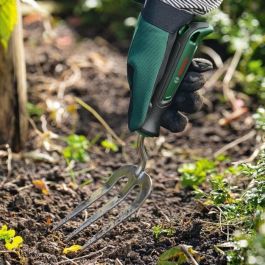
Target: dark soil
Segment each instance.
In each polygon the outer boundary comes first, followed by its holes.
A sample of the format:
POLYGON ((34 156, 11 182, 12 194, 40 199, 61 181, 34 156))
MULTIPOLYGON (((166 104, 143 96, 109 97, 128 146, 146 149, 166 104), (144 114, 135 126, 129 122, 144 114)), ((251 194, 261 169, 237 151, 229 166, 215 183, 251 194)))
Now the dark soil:
MULTIPOLYGON (((92 183, 88 185, 75 187, 71 180, 71 174, 57 147, 62 145, 60 140, 49 140, 50 150, 45 149, 42 144, 45 139, 44 135, 40 136, 31 126, 29 140, 25 151, 37 150, 52 157, 57 162, 51 163, 46 161, 13 156, 11 171, 9 177, 6 162, 7 157, 2 154, 0 170, 0 225, 5 224, 15 229, 24 239, 24 244, 20 252, 20 257, 14 253, 0 253, 0 264, 53 264, 116 264, 149 265, 156 264, 159 255, 168 248, 181 244, 192 245, 201 257, 200 265, 219 265, 226 264, 225 258, 214 250, 214 245, 226 241, 226 235, 219 229, 217 216, 210 213, 211 209, 206 207, 195 201, 191 191, 179 189, 179 174, 176 169, 183 163, 192 161, 199 157, 213 157, 214 152, 226 144, 246 134, 252 126, 247 115, 225 127, 218 126, 218 122, 225 111, 229 111, 229 105, 219 101, 221 90, 215 89, 205 92, 205 96, 212 104, 204 107, 202 111, 192 116, 189 128, 183 133, 174 135, 162 130, 160 138, 147 139, 147 148, 150 156, 147 171, 153 179, 153 192, 144 205, 138 212, 84 252, 85 258, 70 262, 62 253, 63 248, 75 244, 84 244, 96 230, 107 224, 107 218, 99 221, 70 242, 64 242, 64 237, 84 220, 85 214, 70 222, 60 232, 50 233, 52 225, 67 214, 82 200, 88 197, 116 169, 123 165, 138 163, 135 147, 136 135, 128 132, 127 125, 127 110, 129 94, 126 78, 126 58, 113 49, 110 44, 100 38, 77 42, 74 33, 64 26, 57 27, 52 34, 43 33, 43 27, 38 22, 27 25, 25 29, 29 94, 30 101, 43 107, 45 111, 42 118, 33 118, 38 129, 43 132, 46 118, 48 130, 64 137, 74 132, 84 134, 91 140, 97 137, 103 139, 107 138, 105 129, 88 112, 81 108, 76 112, 63 112, 56 122, 47 107, 49 101, 55 100, 65 106, 73 106, 73 96, 77 96, 95 108, 121 138, 127 143, 115 153, 106 153, 99 141, 89 149, 90 160, 85 163, 76 163, 74 167, 77 185, 90 178, 92 183), (171 237, 163 236, 158 240, 153 240, 152 227, 157 224, 174 228, 176 232, 171 237), (49 187, 49 195, 43 195, 31 182, 36 179, 44 179, 49 187), (78 170, 91 169, 79 175, 78 170)), ((235 161, 248 157, 254 149, 254 140, 250 140, 229 150, 228 155, 235 161)), ((114 219, 119 210, 111 211, 110 219, 114 219)), ((94 212, 96 208, 92 207, 87 211, 88 215, 94 212)), ((46 145, 49 139, 46 132, 46 145)), ((2 252, 4 247, 0 245, 2 252)))

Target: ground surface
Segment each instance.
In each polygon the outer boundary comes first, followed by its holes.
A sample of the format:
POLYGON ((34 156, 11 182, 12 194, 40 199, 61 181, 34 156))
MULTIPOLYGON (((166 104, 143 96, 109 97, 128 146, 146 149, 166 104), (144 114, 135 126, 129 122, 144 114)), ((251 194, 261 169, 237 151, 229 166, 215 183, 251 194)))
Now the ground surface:
MULTIPOLYGON (((150 158, 146 169, 153 180, 153 192, 140 211, 82 254, 88 257, 69 262, 62 254, 62 249, 74 243, 83 244, 107 219, 101 220, 69 243, 64 242, 64 237, 84 220, 84 215, 65 226, 60 232, 49 233, 52 224, 64 216, 83 199, 88 197, 107 177, 114 170, 128 163, 137 163, 136 151, 134 147, 136 136, 127 131, 126 116, 129 96, 125 72, 125 57, 115 50, 102 39, 76 41, 75 36, 66 27, 60 26, 51 34, 43 33, 43 28, 36 23, 28 23, 25 31, 26 39, 27 63, 30 102, 41 105, 46 111, 41 119, 34 118, 35 124, 41 132, 47 127, 46 134, 39 134, 31 127, 27 151, 37 149, 55 159, 54 163, 47 162, 44 158, 39 161, 35 159, 13 157, 10 177, 6 164, 6 156, 2 157, 0 167, 0 225, 5 223, 14 228, 24 239, 24 245, 21 250, 22 262, 26 264, 113 264, 119 264, 118 259, 122 264, 135 265, 149 265, 156 264, 158 256, 165 250, 181 243, 193 246, 202 256, 201 265, 217 265, 226 264, 225 259, 214 250, 214 245, 225 241, 226 237, 218 228, 218 217, 210 213, 211 209, 204 207, 194 200, 191 192, 178 188, 179 176, 177 170, 181 163, 192 161, 198 157, 210 157, 224 145, 245 134, 252 128, 246 116, 226 127, 219 127, 218 121, 229 107, 218 100, 219 91, 213 89, 204 94, 213 104, 207 106, 199 113, 191 117, 192 126, 184 133, 175 135, 163 131, 161 138, 147 140, 147 147, 150 158), (95 108, 127 145, 115 153, 108 153, 97 143, 89 149, 90 160, 83 164, 79 163, 75 165, 77 185, 86 179, 92 180, 91 184, 76 188, 71 182, 71 174, 64 160, 56 149, 59 141, 49 141, 49 131, 62 135, 68 135, 72 132, 84 134, 91 140, 97 136, 106 139, 106 132, 91 114, 80 107, 76 113, 73 104, 73 96, 77 96, 95 108), (177 229, 172 237, 163 236, 157 241, 153 239, 152 228, 156 223, 177 229), (44 179, 49 187, 49 195, 43 195, 31 182, 36 179, 44 179), (66 112, 54 111, 59 102, 64 107, 73 110, 66 112), (44 150, 43 141, 49 150, 44 150)), ((249 141, 232 149, 228 153, 234 161, 245 158, 251 154, 254 142, 249 141)), ((19 264, 19 257, 13 253, 0 254, 0 264, 19 264)), ((94 212, 93 206, 86 214, 94 212)), ((114 217, 118 211, 112 211, 114 217)))

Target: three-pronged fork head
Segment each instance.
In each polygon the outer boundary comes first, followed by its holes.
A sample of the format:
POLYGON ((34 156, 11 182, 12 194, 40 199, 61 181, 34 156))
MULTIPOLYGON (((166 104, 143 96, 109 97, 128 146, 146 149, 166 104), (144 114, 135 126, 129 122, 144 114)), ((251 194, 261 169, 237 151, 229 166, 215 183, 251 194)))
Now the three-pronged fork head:
POLYGON ((68 215, 57 224, 51 231, 54 231, 86 209, 103 196, 109 193, 114 187, 117 182, 127 176, 127 182, 119 191, 117 195, 111 199, 103 206, 97 210, 80 226, 69 235, 65 240, 70 240, 81 231, 89 226, 101 217, 123 201, 124 201, 134 188, 138 186, 139 187, 138 194, 132 204, 122 211, 113 222, 110 223, 105 226, 86 243, 82 247, 83 250, 93 243, 95 242, 139 209, 151 192, 152 184, 151 178, 144 170, 146 163, 147 155, 143 143, 144 137, 139 135, 138 146, 140 152, 141 162, 139 167, 131 165, 124 166, 115 171, 106 183, 92 194, 90 198, 80 204, 68 215))

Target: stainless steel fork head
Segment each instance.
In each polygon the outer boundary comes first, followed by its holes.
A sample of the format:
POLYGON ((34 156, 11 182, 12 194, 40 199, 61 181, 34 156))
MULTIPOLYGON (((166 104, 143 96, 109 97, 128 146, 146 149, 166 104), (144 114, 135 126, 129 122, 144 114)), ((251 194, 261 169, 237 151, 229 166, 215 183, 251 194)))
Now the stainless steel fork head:
POLYGON ((91 238, 86 244, 82 246, 82 250, 86 248, 90 245, 95 242, 131 215, 140 208, 146 199, 149 195, 151 191, 152 183, 150 176, 144 171, 137 171, 138 167, 131 165, 127 165, 129 166, 124 166, 115 171, 106 183, 100 188, 93 193, 90 198, 80 204, 68 215, 57 224, 52 230, 53 231, 58 229, 64 224, 76 216, 81 212, 87 208, 96 201, 113 189, 114 185, 122 178, 127 177, 128 181, 115 197, 111 199, 103 206, 99 209, 91 216, 80 226, 69 235, 65 240, 69 240, 72 238, 84 229, 89 226, 120 203, 121 203, 136 186, 139 186, 140 190, 137 196, 131 205, 121 212, 115 220, 106 226, 100 231, 91 238))

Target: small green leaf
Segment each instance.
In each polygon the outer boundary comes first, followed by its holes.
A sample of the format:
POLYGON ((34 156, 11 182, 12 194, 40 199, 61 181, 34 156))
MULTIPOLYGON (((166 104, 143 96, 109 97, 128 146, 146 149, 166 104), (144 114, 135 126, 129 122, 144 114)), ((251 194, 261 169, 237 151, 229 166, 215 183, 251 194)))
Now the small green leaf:
POLYGON ((83 187, 89 185, 93 182, 92 179, 87 179, 83 181, 80 185, 80 187, 83 187))
POLYGON ((3 225, 0 231, 0 240, 3 239, 1 240, 5 240, 5 242, 7 242, 11 240, 15 235, 16 234, 15 230, 11 229, 8 230, 8 227, 5 225, 3 225))
POLYGON ((101 142, 101 146, 105 148, 106 150, 110 150, 114 152, 117 152, 118 150, 118 146, 113 142, 106 139, 101 142))
POLYGON ((181 185, 186 188, 189 187, 193 188, 197 187, 201 184, 206 180, 206 176, 215 170, 216 166, 215 162, 207 159, 202 159, 197 161, 195 162, 197 163, 188 163, 184 164, 179 168, 179 172, 182 173, 181 178, 181 185))
POLYGON ((179 263, 179 260, 183 260, 183 255, 185 259, 186 262, 186 258, 180 247, 177 246, 177 247, 170 248, 170 249, 161 254, 159 258, 158 265, 180 265, 183 263, 179 263))
MULTIPOLYGON (((180 246, 175 246, 177 247, 173 247, 161 254, 158 261, 158 265, 179 265, 186 264, 188 261, 188 259, 184 252, 182 250, 180 246)), ((198 252, 195 251, 192 246, 186 246, 187 250, 190 254, 195 256, 199 259, 198 252)))
POLYGON ((231 160, 227 155, 221 154, 219 155, 215 158, 216 161, 221 162, 229 162, 231 160))
POLYGON ((17 15, 16 0, 10 0, 4 1, 6 0, 1 0, 0 5, 0 42, 2 46, 3 46, 5 50, 7 49, 9 40, 12 33, 15 25, 17 21, 17 15))
POLYGON ((157 240, 161 235, 172 236, 174 234, 175 230, 172 228, 164 228, 164 227, 160 225, 157 225, 152 228, 154 238, 157 240))
POLYGON ((43 110, 37 106, 29 102, 27 102, 26 107, 27 111, 30 116, 35 116, 39 118, 43 113, 43 110))
POLYGON ((63 149, 62 153, 65 159, 68 161, 75 160, 73 161, 83 162, 87 161, 89 158, 87 151, 87 150, 89 146, 89 142, 85 136, 81 135, 71 134, 73 135, 69 135, 66 139, 67 145, 68 146, 63 149))

